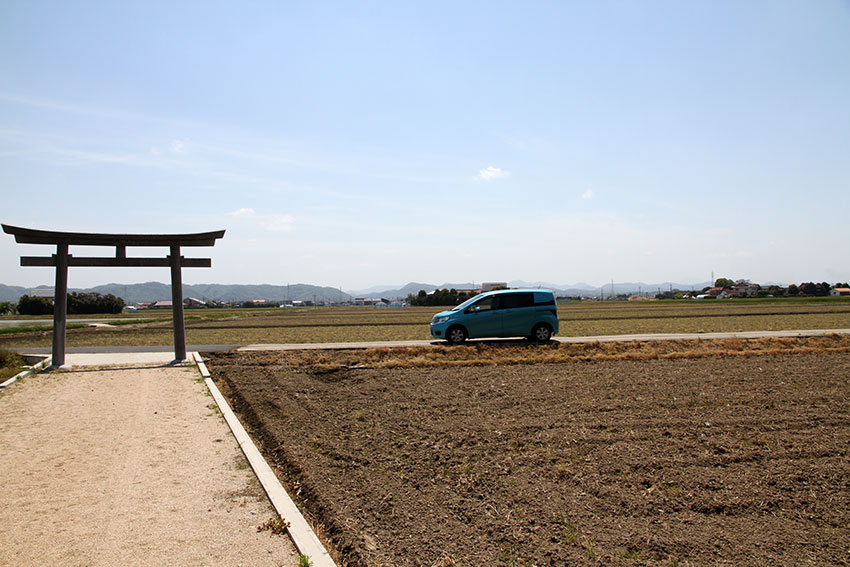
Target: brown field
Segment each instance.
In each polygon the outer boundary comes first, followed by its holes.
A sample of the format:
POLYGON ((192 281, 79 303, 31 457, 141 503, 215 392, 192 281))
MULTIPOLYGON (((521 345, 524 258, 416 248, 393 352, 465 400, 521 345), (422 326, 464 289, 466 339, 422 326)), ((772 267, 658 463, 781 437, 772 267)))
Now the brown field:
POLYGON ((324 536, 342 566, 621 565, 850 565, 850 337, 833 336, 808 339, 700 341, 571 345, 479 345, 456 348, 283 353, 229 353, 212 356, 208 363, 214 377, 284 483, 324 536))
MULTIPOLYGON (((740 301, 695 302, 670 304, 662 302, 583 302, 559 304, 560 336, 589 336, 648 333, 704 332, 849 328, 850 324, 850 302, 825 300, 821 302, 791 300, 776 302, 740 301)), ((353 342, 430 339, 428 324, 433 314, 442 309, 413 307, 384 309, 368 307, 329 307, 325 308, 246 310, 187 310, 186 315, 187 343, 192 344, 253 344, 353 342)), ((156 317, 158 321, 131 325, 123 324, 108 328, 87 328, 69 329, 66 342, 69 347, 121 345, 163 346, 173 344, 169 312, 155 312, 139 316, 141 321, 156 317)), ((51 343, 50 330, 0 334, 0 348, 49 347, 51 343)))

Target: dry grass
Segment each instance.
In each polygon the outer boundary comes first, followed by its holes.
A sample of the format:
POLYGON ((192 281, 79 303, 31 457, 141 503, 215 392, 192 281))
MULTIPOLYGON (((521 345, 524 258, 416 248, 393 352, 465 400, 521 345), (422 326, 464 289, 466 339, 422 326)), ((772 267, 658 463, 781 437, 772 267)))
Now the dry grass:
MULTIPOLYGON (((627 302, 578 302, 559 305, 560 329, 559 336, 591 336, 654 333, 683 333, 738 332, 773 330, 837 329, 847 327, 850 303, 842 302, 805 303, 790 301, 779 303, 761 303, 750 300, 706 303, 668 304, 653 302, 637 305, 627 302)), ((194 310, 186 314, 187 343, 197 345, 228 344, 234 345, 298 343, 357 342, 404 340, 426 340, 430 338, 428 322, 440 308, 418 308, 327 307, 312 309, 283 309, 218 311, 214 310, 194 310)), ((140 346, 165 346, 173 343, 170 316, 169 312, 156 322, 140 319, 138 323, 122 325, 113 329, 73 328, 69 325, 66 344, 70 347, 135 345, 140 346)), ((52 334, 50 330, 27 331, 19 329, 0 336, 0 348, 50 347, 52 334)))
POLYGON ((281 353, 269 353, 260 363, 284 366, 319 373, 368 368, 412 368, 458 366, 485 366, 550 363, 587 362, 609 360, 635 360, 642 361, 666 359, 841 352, 850 352, 850 336, 833 334, 818 337, 660 341, 602 342, 571 344, 554 343, 546 345, 521 344, 504 345, 483 343, 465 346, 438 346, 325 351, 289 351, 281 353))

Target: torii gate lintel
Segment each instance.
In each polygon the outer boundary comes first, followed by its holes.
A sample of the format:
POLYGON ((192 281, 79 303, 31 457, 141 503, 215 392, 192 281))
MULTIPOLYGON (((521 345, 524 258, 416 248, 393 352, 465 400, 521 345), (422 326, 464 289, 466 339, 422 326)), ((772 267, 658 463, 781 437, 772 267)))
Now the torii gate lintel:
POLYGON ((186 360, 185 326, 183 312, 182 267, 211 267, 211 258, 186 258, 181 255, 181 247, 214 246, 216 241, 224 236, 225 230, 188 234, 116 234, 61 232, 25 228, 2 224, 3 231, 14 236, 17 243, 55 245, 57 253, 48 257, 21 256, 21 266, 56 267, 55 279, 52 366, 59 367, 65 365, 65 335, 67 319, 67 267, 170 267, 171 277, 175 360, 186 360), (102 246, 115 247, 115 257, 75 257, 68 252, 71 245, 78 246, 102 246), (170 254, 163 258, 140 258, 126 257, 126 247, 169 247, 170 254))

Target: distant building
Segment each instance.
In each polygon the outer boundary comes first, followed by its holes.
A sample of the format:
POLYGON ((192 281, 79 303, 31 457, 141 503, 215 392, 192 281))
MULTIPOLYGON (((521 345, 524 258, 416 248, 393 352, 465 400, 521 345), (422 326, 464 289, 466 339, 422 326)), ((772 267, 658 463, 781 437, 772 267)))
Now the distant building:
POLYGON ((482 282, 481 287, 481 292, 484 292, 492 290, 496 288, 507 288, 507 282, 482 282))
POLYGON ((731 288, 736 292, 742 297, 753 297, 757 296, 760 286, 756 284, 750 283, 744 283, 738 284, 731 288))
POLYGON ((188 308, 199 308, 206 307, 206 302, 192 297, 188 297, 183 300, 184 306, 188 308))
POLYGON ((168 300, 161 300, 163 301, 158 301, 154 303, 149 307, 152 309, 172 309, 173 305, 172 301, 168 300))
POLYGON ((833 288, 830 292, 830 296, 836 297, 841 296, 850 296, 850 288, 833 288))
POLYGON ((55 295, 55 290, 52 286, 48 288, 39 288, 31 289, 29 295, 32 297, 41 297, 53 300, 55 295))

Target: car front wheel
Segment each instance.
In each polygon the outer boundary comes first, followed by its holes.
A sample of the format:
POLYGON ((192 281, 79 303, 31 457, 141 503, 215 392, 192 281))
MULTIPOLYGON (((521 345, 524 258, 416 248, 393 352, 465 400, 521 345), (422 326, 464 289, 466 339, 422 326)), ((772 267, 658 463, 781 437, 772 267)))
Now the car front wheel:
POLYGON ((446 338, 450 344, 461 344, 466 341, 467 337, 466 331, 461 327, 456 326, 451 328, 447 331, 446 338))
POLYGON ((539 343, 544 343, 549 342, 552 336, 552 332, 551 328, 546 325, 541 324, 534 327, 532 334, 532 340, 539 343))

